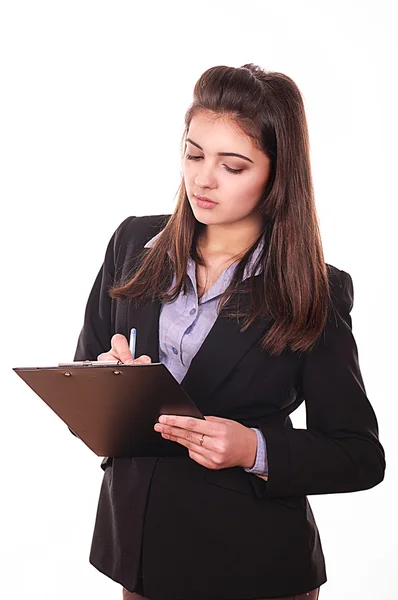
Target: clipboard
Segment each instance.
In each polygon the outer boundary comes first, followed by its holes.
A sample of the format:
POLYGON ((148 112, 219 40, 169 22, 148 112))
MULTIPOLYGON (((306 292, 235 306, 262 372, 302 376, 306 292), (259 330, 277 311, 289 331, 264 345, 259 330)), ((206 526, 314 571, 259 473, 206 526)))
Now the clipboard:
POLYGON ((12 368, 25 382, 70 428, 96 455, 103 457, 166 456, 187 456, 186 448, 177 443, 162 438, 160 433, 154 431, 153 427, 161 414, 171 414, 204 418, 200 411, 166 367, 162 363, 140 364, 124 364, 117 361, 83 361, 70 363, 61 363, 57 366, 12 368))

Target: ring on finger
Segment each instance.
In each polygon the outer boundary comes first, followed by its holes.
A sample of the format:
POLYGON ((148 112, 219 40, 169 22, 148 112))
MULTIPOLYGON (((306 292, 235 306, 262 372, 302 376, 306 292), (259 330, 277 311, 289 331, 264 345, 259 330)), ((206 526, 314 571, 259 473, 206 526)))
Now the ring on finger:
POLYGON ((199 442, 200 446, 203 446, 204 436, 206 434, 202 434, 200 437, 199 442))

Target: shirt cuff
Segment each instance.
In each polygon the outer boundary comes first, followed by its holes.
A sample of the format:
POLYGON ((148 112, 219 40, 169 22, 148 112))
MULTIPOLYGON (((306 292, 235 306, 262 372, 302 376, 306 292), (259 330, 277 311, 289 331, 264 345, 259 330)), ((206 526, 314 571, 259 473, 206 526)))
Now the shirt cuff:
POLYGON ((267 453, 266 442, 264 437, 260 430, 256 428, 250 428, 256 432, 257 438, 257 450, 255 462, 252 468, 245 468, 244 470, 249 473, 268 476, 268 466, 267 453))

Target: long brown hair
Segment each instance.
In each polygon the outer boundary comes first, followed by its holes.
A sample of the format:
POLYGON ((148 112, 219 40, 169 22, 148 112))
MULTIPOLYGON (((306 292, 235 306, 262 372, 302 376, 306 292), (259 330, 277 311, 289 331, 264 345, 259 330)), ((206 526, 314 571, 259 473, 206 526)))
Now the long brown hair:
MULTIPOLYGON (((227 317, 238 319, 244 331, 258 318, 269 317, 274 321, 262 339, 262 349, 271 354, 279 354, 286 348, 296 351, 306 351, 313 347, 325 326, 330 298, 328 275, 324 259, 315 205, 310 164, 308 130, 303 102, 299 89, 292 79, 282 73, 265 71, 252 63, 240 67, 216 66, 205 71, 195 85, 193 101, 185 114, 185 127, 182 139, 182 152, 192 117, 199 111, 206 110, 226 116, 236 123, 270 159, 271 165, 270 175, 257 208, 263 217, 264 228, 259 238, 243 256, 236 269, 231 283, 221 298, 219 309, 227 317), (266 241, 259 258, 264 270, 258 277, 252 277, 242 282, 244 269, 262 235, 266 241), (246 301, 240 302, 243 293, 246 301)), ((113 286, 109 292, 113 298, 128 299, 137 303, 159 299, 163 302, 173 301, 182 290, 186 291, 186 273, 188 257, 192 256, 197 263, 204 264, 197 246, 198 233, 203 226, 193 216, 182 177, 176 207, 154 247, 143 251, 134 271, 125 281, 113 286), (171 288, 174 274, 176 278, 175 285, 171 288)))

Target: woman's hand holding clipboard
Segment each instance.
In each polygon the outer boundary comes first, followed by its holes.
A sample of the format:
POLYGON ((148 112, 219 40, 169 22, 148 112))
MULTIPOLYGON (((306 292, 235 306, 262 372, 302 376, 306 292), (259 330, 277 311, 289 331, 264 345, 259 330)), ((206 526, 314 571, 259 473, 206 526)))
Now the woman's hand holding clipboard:
MULTIPOLYGON (((154 426, 154 430, 160 434, 162 438, 178 443, 187 449, 190 457, 197 462, 210 469, 219 469, 233 466, 252 467, 256 456, 257 442, 257 437, 254 431, 234 421, 213 416, 207 417, 207 421, 190 417, 174 415, 160 415, 159 420, 154 426)), ((97 358, 98 361, 111 361, 116 360, 126 364, 148 364, 152 362, 149 356, 143 355, 135 359, 135 348, 136 330, 132 328, 130 336, 130 344, 128 344, 126 337, 120 334, 115 334, 111 340, 111 348, 108 352, 100 354, 97 358)))

